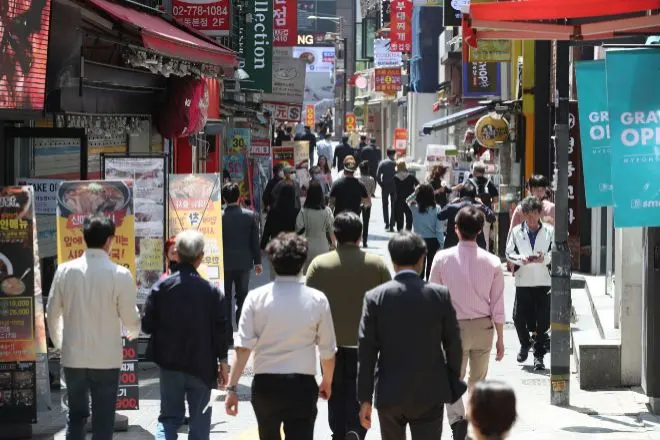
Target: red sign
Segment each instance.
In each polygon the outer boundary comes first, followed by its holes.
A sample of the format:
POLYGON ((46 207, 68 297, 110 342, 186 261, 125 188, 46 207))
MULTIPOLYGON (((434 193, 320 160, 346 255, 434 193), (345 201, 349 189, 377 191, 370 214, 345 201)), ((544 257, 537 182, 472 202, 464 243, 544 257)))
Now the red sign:
POLYGON ((279 103, 263 102, 263 108, 271 113, 272 117, 275 121, 284 122, 299 122, 301 118, 302 110, 302 105, 298 104, 289 104, 279 103))
POLYGON ((385 94, 395 94, 400 90, 402 82, 401 73, 401 67, 389 67, 385 68, 375 68, 375 91, 385 92, 385 94))
POLYGON ((8 0, 0 0, 4 6, 0 6, 0 109, 43 110, 45 97, 46 71, 51 4, 50 0, 40 1, 8 0))
POLYGON ((271 155, 271 149, 270 140, 266 138, 251 138, 251 144, 249 148, 249 156, 253 157, 256 156, 265 156, 267 157, 271 155))
POLYGON ((390 27, 390 37, 391 41, 390 52, 412 52, 412 27, 411 22, 412 18, 413 4, 411 0, 392 0, 390 9, 391 18, 390 27))
POLYGON ((407 151, 407 146, 408 130, 405 128, 396 128, 394 131, 394 148, 400 156, 405 156, 407 151))
POLYGON ((278 47, 292 47, 297 45, 297 0, 274 0, 273 9, 273 46, 278 47))
POLYGON ((294 146, 286 146, 282 147, 272 147, 272 162, 274 166, 280 163, 290 165, 292 168, 295 164, 294 155, 294 146))
POLYGON ((224 36, 229 35, 231 26, 230 4, 230 0, 219 0, 215 1, 203 0, 172 0, 172 16, 181 23, 187 26, 211 36, 224 36))
POLYGON ((349 112, 347 113, 346 114, 345 123, 345 127, 346 131, 351 132, 356 130, 356 124, 357 122, 355 113, 349 112))

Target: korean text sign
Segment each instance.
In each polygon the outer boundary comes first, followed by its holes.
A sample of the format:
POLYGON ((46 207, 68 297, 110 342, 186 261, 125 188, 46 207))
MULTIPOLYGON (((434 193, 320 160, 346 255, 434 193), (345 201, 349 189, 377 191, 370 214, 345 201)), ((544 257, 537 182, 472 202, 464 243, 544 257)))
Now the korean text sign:
POLYGON ((594 61, 581 61, 576 63, 577 94, 579 103, 578 109, 580 118, 580 137, 582 148, 582 160, 585 188, 586 206, 590 208, 612 205, 611 151, 609 117, 607 109, 606 76, 604 59, 594 61))
POLYGON ((401 67, 390 67, 388 68, 379 68, 375 69, 375 90, 389 94, 395 94, 400 90, 402 81, 401 76, 401 67))
POLYGON ((215 1, 203 0, 172 0, 172 16, 178 21, 185 25, 211 36, 225 36, 229 35, 231 27, 230 0, 219 0, 215 1))
POLYGON ((296 45, 297 41, 297 0, 274 0, 273 11, 273 46, 278 47, 292 47, 296 45))
POLYGON ((501 96, 501 72, 500 63, 482 62, 469 62, 463 64, 463 97, 470 98, 477 98, 497 96, 501 96))
POLYGON ((606 57, 606 75, 611 142, 612 177, 615 227, 651 227, 660 226, 660 161, 656 150, 660 147, 660 89, 657 85, 658 71, 660 71, 660 52, 653 49, 630 49, 626 50, 608 50, 606 57))
POLYGON ((392 0, 390 14, 391 14, 390 23, 391 30, 390 35, 391 39, 390 52, 412 52, 412 27, 411 22, 412 18, 413 6, 412 0, 392 0))

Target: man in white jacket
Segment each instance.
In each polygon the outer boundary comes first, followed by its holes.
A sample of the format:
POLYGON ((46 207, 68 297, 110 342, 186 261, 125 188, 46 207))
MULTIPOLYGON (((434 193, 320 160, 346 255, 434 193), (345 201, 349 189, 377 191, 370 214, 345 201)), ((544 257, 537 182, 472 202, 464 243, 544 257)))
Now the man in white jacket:
POLYGON ((526 361, 532 344, 530 337, 530 332, 535 332, 536 336, 533 343, 534 363, 534 370, 545 370, 543 359, 546 353, 549 340, 550 312, 550 292, 551 280, 549 268, 551 261, 551 250, 554 239, 554 228, 549 224, 541 222, 542 212, 542 206, 539 199, 530 196, 521 201, 521 208, 524 218, 524 222, 513 228, 507 240, 506 253, 507 260, 515 266, 514 273, 516 285, 516 295, 513 316, 515 326, 521 346, 517 359, 521 363, 526 361))

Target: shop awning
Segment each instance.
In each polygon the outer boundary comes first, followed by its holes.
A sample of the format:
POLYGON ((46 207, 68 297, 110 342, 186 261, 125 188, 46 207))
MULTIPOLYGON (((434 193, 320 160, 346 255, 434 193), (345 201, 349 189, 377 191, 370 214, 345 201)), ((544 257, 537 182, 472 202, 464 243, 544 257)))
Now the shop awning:
POLYGON ((138 28, 141 39, 144 47, 165 56, 224 67, 233 67, 237 65, 237 58, 235 53, 222 47, 193 34, 194 31, 187 31, 161 17, 153 15, 125 6, 105 0, 89 0, 89 2, 125 25, 138 28))
POLYGON ((482 106, 472 107, 426 123, 422 128, 423 134, 430 134, 436 131, 450 127, 463 121, 484 115, 490 111, 489 106, 483 105, 482 106))

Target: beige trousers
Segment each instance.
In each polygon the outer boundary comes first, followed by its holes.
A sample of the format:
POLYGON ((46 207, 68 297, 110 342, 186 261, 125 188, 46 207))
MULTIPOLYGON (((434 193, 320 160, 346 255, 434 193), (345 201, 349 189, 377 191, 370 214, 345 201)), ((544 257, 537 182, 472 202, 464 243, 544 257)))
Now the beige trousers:
MULTIPOLYGON (((476 383, 485 379, 488 371, 489 363, 493 344, 494 326, 490 317, 468 320, 459 320, 459 325, 462 345, 463 355, 460 374, 464 381, 467 373, 469 364, 469 373, 467 381, 468 387, 468 392, 476 383)), ((446 405, 447 415, 449 423, 452 424, 465 417, 465 410, 463 399, 459 399, 456 403, 446 405)))

